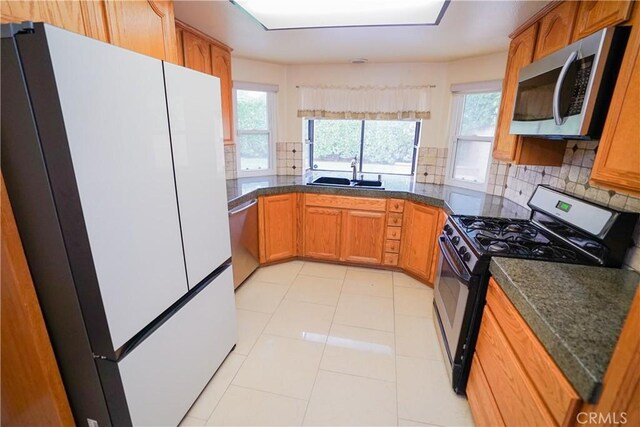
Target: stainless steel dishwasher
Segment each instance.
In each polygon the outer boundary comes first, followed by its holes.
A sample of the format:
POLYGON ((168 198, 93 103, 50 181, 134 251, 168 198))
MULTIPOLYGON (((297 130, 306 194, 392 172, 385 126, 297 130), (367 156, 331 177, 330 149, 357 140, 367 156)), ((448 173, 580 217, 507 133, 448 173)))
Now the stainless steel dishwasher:
POLYGON ((258 219, 257 200, 254 199, 235 208, 229 211, 229 221, 230 227, 234 288, 236 288, 259 266, 258 229, 258 219))

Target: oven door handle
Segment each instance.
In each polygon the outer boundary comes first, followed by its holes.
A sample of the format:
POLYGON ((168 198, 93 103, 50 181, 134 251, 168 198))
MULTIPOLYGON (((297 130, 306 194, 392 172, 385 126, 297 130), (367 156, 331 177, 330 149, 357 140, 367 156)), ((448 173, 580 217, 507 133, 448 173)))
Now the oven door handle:
POLYGON ((449 252, 445 245, 444 241, 445 237, 440 235, 439 240, 439 244, 441 252, 443 256, 453 272, 458 278, 461 281, 467 286, 468 286, 471 280, 470 274, 464 271, 460 271, 457 266, 452 260, 449 254, 449 252))
POLYGON ((578 55, 578 50, 572 52, 567 59, 561 70, 559 75, 554 89, 552 109, 554 120, 556 125, 559 126, 563 124, 564 119, 560 112, 560 95, 561 89, 570 66, 576 59, 578 55))

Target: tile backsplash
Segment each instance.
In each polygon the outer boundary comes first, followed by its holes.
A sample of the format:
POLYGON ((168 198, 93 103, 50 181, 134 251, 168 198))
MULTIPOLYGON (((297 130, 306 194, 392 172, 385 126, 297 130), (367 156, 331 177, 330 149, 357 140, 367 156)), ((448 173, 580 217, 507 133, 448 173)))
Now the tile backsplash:
POLYGON ((418 157, 416 165, 416 182, 422 183, 443 184, 444 180, 447 160, 448 148, 419 147, 418 152, 418 157))
POLYGON ((302 142, 278 142, 276 145, 276 157, 277 175, 301 175, 304 173, 303 164, 303 146, 302 142))
MULTIPOLYGON (((562 167, 536 166, 521 166, 507 165, 508 172, 504 190, 503 196, 521 205, 526 207, 529 199, 538 184, 547 184, 552 187, 580 198, 616 209, 634 212, 640 212, 640 198, 588 183, 598 146, 598 141, 567 141, 562 167)), ((634 246, 628 250, 625 261, 625 265, 640 272, 640 221, 636 226, 633 236, 634 246)))
POLYGON ((237 176, 237 166, 236 161, 237 163, 236 152, 236 144, 226 145, 225 144, 224 149, 225 165, 226 179, 235 179, 237 176))

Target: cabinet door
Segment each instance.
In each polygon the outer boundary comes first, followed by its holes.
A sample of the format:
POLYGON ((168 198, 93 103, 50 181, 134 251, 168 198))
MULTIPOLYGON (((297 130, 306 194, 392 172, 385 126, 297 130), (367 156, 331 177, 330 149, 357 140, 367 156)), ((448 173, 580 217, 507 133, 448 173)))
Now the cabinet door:
POLYGON ((414 203, 406 202, 402 240, 400 252, 400 266, 412 273, 418 276, 426 281, 430 280, 432 265, 432 260, 437 247, 434 243, 437 235, 438 213, 438 209, 414 203))
POLYGON ((382 263, 382 259, 384 247, 384 242, 386 218, 385 212, 349 210, 343 212, 342 248, 341 253, 341 260, 360 263, 377 264, 382 263))
POLYGON ((304 214, 304 243, 303 248, 304 256, 312 258, 332 260, 338 260, 340 257, 340 247, 341 225, 342 211, 338 209, 313 207, 306 207, 304 214))
POLYGON ((27 21, 44 22, 81 34, 108 42, 109 41, 104 23, 104 13, 99 2, 89 2, 76 0, 72 1, 51 1, 16 0, 12 1, 4 1, 0 3, 1 13, 1 23, 27 21))
POLYGON ((534 59, 539 59, 570 44, 578 7, 578 2, 570 1, 565 1, 546 14, 539 22, 539 30, 535 50, 534 59))
POLYGON ((183 31, 183 44, 184 66, 204 73, 211 74, 212 67, 211 54, 208 42, 188 31, 183 31))
POLYGON ((616 85, 612 100, 601 138, 590 180, 608 187, 619 189, 636 194, 640 194, 640 122, 638 115, 640 106, 640 7, 634 13, 632 30, 616 85))
POLYGON ((548 426, 557 425, 526 373, 519 362, 517 356, 509 345, 490 308, 485 306, 476 348, 476 355, 486 375, 486 379, 503 420, 506 425, 525 426, 548 426))
POLYGON ((628 19, 632 8, 632 2, 629 0, 622 0, 618 1, 610 0, 590 0, 586 1, 580 1, 573 37, 574 42, 606 27, 618 24, 628 19))
POLYGON ((436 229, 434 233, 434 237, 433 244, 435 249, 432 258, 431 270, 430 272, 428 281, 433 284, 435 283, 437 271, 438 270, 440 255, 440 250, 436 248, 438 248, 438 239, 443 229, 445 223, 447 219, 447 214, 440 208, 438 216, 438 223, 436 229))
POLYGON ((176 35, 177 49, 177 53, 176 64, 183 66, 185 65, 184 62, 184 38, 183 40, 184 30, 180 27, 176 26, 176 35))
POLYGON ((221 93, 223 118, 224 144, 233 144, 233 114, 232 91, 231 54, 229 50, 212 44, 210 46, 211 51, 212 69, 212 74, 221 79, 221 93))
POLYGON ((105 0, 106 20, 111 43, 147 55, 160 59, 175 62, 176 56, 175 22, 172 1, 161 1, 157 0, 137 1, 105 0))
POLYGON ((286 259, 297 256, 297 218, 296 193, 287 194, 263 197, 259 198, 259 230, 260 262, 263 263, 286 259))
POLYGON ((496 128, 496 133, 493 151, 493 158, 504 161, 510 161, 514 160, 516 148, 519 138, 518 136, 510 134, 510 123, 512 118, 516 92, 518 83, 518 77, 519 71, 522 67, 531 63, 533 56, 537 33, 538 26, 537 22, 512 40, 509 49, 506 72, 503 83, 502 96, 496 128))

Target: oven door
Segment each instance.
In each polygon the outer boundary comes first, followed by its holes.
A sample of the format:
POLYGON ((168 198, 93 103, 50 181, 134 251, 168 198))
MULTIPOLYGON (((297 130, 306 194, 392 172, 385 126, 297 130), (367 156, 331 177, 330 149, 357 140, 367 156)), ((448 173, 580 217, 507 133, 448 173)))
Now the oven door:
POLYGON ((441 254, 440 274, 435 286, 434 299, 441 330, 443 334, 443 342, 451 364, 455 364, 462 351, 463 344, 466 338, 462 332, 468 331, 468 325, 464 324, 470 313, 465 314, 468 306, 473 307, 469 300, 470 294, 470 286, 477 282, 477 278, 469 273, 453 247, 444 235, 439 237, 439 243, 441 254))

